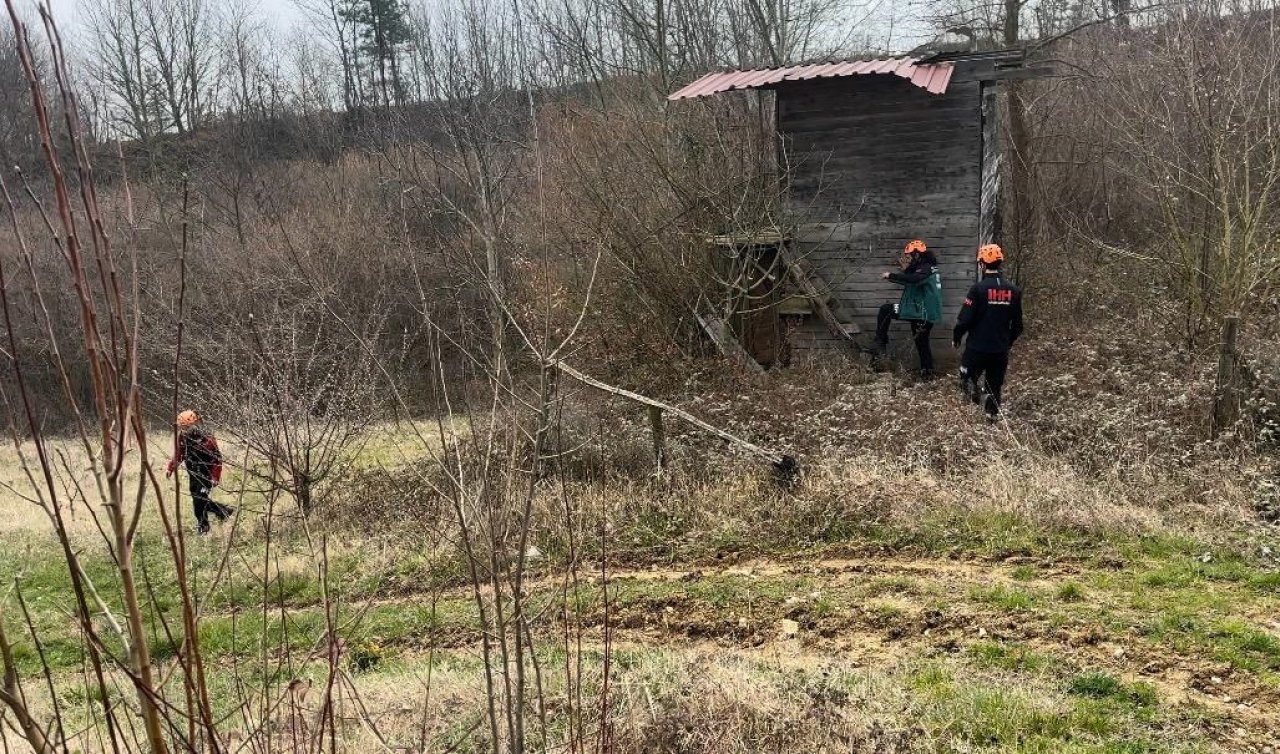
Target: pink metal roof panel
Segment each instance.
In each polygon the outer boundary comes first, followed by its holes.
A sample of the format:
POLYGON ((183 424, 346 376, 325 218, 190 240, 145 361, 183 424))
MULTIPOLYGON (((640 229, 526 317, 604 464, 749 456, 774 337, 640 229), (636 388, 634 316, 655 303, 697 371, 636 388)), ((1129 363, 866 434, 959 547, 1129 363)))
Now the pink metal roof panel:
POLYGON ((869 60, 832 62, 739 71, 715 72, 706 75, 670 95, 668 100, 675 100, 706 96, 726 91, 767 87, 786 81, 799 81, 825 78, 875 74, 894 74, 933 94, 943 94, 948 87, 953 70, 952 63, 918 64, 914 58, 904 56, 869 60))
POLYGON ((740 88, 744 89, 760 87, 780 81, 786 74, 785 70, 764 70, 755 73, 736 85, 735 88, 740 88))
POLYGON ((730 76, 725 73, 711 73, 695 81, 673 94, 670 98, 675 99, 704 96, 717 92, 719 84, 730 76))
POLYGON ((882 61, 869 72, 879 74, 889 73, 895 70, 902 62, 898 59, 888 59, 883 61, 882 61))
POLYGON ((809 80, 827 75, 835 68, 830 64, 809 64, 790 68, 785 80, 809 80))
POLYGON ((950 64, 943 66, 934 66, 931 77, 930 83, 926 90, 933 94, 941 94, 945 92, 949 84, 953 68, 950 64))

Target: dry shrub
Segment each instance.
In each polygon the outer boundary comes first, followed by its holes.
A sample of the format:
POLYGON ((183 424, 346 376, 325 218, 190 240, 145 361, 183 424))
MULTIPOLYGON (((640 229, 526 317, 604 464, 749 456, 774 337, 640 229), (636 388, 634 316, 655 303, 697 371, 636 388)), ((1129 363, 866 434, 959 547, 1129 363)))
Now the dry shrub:
POLYGON ((523 267, 517 307, 531 321, 543 320, 548 302, 552 304, 548 327, 557 338, 571 331, 581 306, 590 305, 575 343, 578 361, 590 363, 602 376, 640 378, 648 385, 677 382, 691 358, 709 353, 709 344, 692 313, 707 301, 712 310, 722 310, 732 292, 718 276, 716 255, 705 242, 708 235, 777 225, 777 185, 770 162, 773 151, 763 111, 748 99, 732 98, 667 110, 655 106, 663 95, 660 82, 648 79, 614 81, 602 102, 566 101, 544 107, 540 114, 540 169, 537 194, 527 197, 529 221, 519 234, 530 243, 515 264, 523 267))
POLYGON ((1211 531, 1239 520, 1250 492, 1248 483, 1219 484, 1203 498, 1182 499, 1186 489, 1176 483, 1154 488, 1116 478, 1091 479, 1059 461, 1038 457, 1013 462, 1003 457, 977 463, 967 470, 941 474, 921 469, 896 468, 874 460, 811 467, 798 491, 779 490, 766 472, 745 463, 727 464, 720 477, 699 482, 677 479, 576 484, 538 499, 537 542, 551 552, 564 552, 569 533, 556 515, 568 501, 576 509, 579 541, 592 541, 589 534, 606 530, 611 559, 638 562, 695 560, 732 553, 751 555, 838 543, 870 548, 1024 550, 1063 536, 1086 541, 1180 530, 1192 522, 1211 531))
POLYGON ((858 753, 901 754, 926 750, 924 732, 918 728, 903 728, 879 722, 877 713, 899 701, 901 692, 879 683, 880 679, 868 673, 865 684, 852 685, 848 673, 804 663, 765 669, 752 657, 722 652, 713 653, 694 652, 688 656, 652 653, 640 656, 628 667, 625 654, 620 660, 627 681, 619 701, 615 732, 618 751, 658 754, 693 751, 710 753, 743 751, 835 750, 858 753))
POLYGON ((409 534, 426 530, 438 529, 448 514, 447 501, 425 484, 420 476, 421 471, 392 468, 370 468, 350 467, 330 482, 331 488, 327 495, 328 503, 316 512, 326 525, 338 529, 372 535, 393 531, 409 534))
POLYGON ((592 400, 590 396, 580 396, 571 401, 562 411, 551 437, 549 474, 560 480, 574 483, 631 481, 636 482, 660 476, 676 477, 688 481, 704 481, 723 473, 723 454, 694 443, 684 442, 689 438, 679 419, 668 416, 664 421, 665 432, 677 434, 677 441, 664 443, 665 463, 660 472, 655 454, 652 431, 646 409, 633 403, 609 400, 592 400))

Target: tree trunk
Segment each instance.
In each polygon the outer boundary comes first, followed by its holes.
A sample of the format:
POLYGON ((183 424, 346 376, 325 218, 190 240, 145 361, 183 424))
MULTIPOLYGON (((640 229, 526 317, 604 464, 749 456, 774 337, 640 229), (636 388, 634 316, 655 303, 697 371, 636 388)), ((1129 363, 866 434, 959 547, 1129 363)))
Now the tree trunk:
MULTIPOLYGON (((165 754, 168 750, 164 737, 162 716, 153 696, 156 688, 142 607, 134 578, 133 543, 123 515, 123 492, 116 488, 113 492, 112 511, 118 569, 130 636, 130 663, 132 672, 136 674, 136 687, 146 735, 152 754, 165 754)), ((117 479, 113 484, 120 484, 117 479)))
POLYGON ((311 480, 308 474, 304 473, 299 473, 295 479, 295 491, 301 511, 304 516, 309 516, 313 509, 312 484, 311 480))

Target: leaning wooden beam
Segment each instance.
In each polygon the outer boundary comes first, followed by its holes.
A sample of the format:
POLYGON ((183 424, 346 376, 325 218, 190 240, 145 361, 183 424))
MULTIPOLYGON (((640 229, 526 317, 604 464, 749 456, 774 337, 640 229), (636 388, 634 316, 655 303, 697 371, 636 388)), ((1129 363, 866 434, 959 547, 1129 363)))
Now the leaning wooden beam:
POLYGON ((802 292, 814 302, 815 311, 832 333, 856 349, 859 345, 853 335, 862 331, 854 324, 846 325, 840 322, 827 304, 827 297, 815 286, 808 273, 799 260, 794 259, 783 247, 779 247, 778 252, 789 275, 802 292))
POLYGON ((607 384, 585 374, 562 362, 556 361, 552 366, 575 380, 589 386, 660 410, 667 411, 704 430, 771 463, 780 472, 787 475, 794 475, 798 467, 796 459, 790 455, 758 446, 711 425, 687 412, 674 406, 625 389, 607 384))
POLYGON ((695 309, 694 314, 699 323, 723 355, 734 363, 749 371, 760 373, 764 371, 763 367, 743 348, 730 329, 725 321, 713 314, 699 314, 695 309))

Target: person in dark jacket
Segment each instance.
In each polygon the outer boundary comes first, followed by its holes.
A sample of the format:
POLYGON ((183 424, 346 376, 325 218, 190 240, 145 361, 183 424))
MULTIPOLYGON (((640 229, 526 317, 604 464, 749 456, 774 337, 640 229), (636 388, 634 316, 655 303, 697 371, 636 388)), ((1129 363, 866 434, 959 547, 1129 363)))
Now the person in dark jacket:
POLYGON ((982 268, 982 277, 969 291, 958 316, 953 335, 953 345, 958 349, 967 338, 960 368, 962 389, 974 402, 983 406, 989 420, 994 421, 998 415, 1011 346, 1023 332, 1022 291, 1001 274, 1004 254, 998 245, 989 244, 980 247, 977 258, 982 268), (985 397, 982 388, 985 379, 985 397))
POLYGON ((878 360, 887 351, 890 324, 895 320, 909 321, 918 356, 921 377, 926 380, 934 378, 934 361, 930 343, 930 336, 933 326, 942 319, 941 283, 937 259, 922 240, 916 239, 907 244, 899 261, 900 271, 883 273, 882 278, 904 287, 898 304, 885 303, 878 311, 874 354, 878 360))
POLYGON ((197 522, 197 533, 202 536, 210 532, 209 515, 213 514, 222 522, 234 513, 234 508, 213 501, 210 497, 211 489, 220 483, 222 472, 222 457, 216 439, 199 426, 199 417, 194 411, 184 410, 177 416, 178 438, 175 454, 168 464, 165 477, 171 477, 180 464, 185 466, 188 476, 190 493, 197 522))

